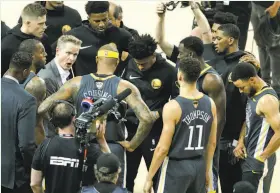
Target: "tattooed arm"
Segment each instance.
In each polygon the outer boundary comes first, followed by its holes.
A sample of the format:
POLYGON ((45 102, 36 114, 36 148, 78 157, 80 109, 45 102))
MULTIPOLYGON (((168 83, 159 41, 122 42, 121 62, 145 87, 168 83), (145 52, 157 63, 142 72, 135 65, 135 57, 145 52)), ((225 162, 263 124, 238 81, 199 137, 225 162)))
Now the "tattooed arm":
POLYGON ((78 77, 76 77, 68 81, 55 93, 50 96, 39 106, 38 110, 38 114, 45 114, 52 106, 54 101, 59 100, 66 100, 73 99, 76 95, 79 89, 81 80, 82 77, 80 76, 78 77))
MULTIPOLYGON (((25 90, 35 97, 37 102, 37 109, 46 97, 46 85, 44 81, 44 80, 39 77, 35 77, 26 85, 25 90)), ((43 124, 43 119, 42 115, 37 114, 36 117, 35 139, 36 144, 39 145, 45 138, 45 134, 43 124)))
POLYGON ((125 89, 129 88, 133 91, 132 92, 125 100, 136 115, 139 121, 139 123, 138 128, 136 133, 130 142, 126 141, 122 142, 120 142, 122 146, 123 146, 129 151, 133 151, 139 146, 149 133, 151 129, 153 124, 158 117, 156 116, 156 112, 151 112, 148 107, 142 99, 139 91, 134 85, 127 81, 123 80, 122 80, 119 85, 117 91, 118 94, 125 90, 125 89))

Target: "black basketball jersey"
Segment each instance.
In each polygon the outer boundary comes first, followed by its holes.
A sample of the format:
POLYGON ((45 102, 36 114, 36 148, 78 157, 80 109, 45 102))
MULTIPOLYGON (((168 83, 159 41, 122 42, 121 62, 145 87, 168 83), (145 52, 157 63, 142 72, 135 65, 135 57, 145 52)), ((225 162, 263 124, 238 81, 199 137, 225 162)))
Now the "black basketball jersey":
POLYGON ((209 94, 207 93, 203 90, 203 85, 202 87, 204 79, 207 74, 212 74, 219 75, 214 68, 210 66, 207 64, 206 63, 207 67, 203 70, 202 70, 199 77, 197 81, 197 89, 201 92, 207 95, 209 94))
POLYGON ((274 132, 264 117, 256 113, 256 109, 258 102, 264 95, 268 95, 269 94, 275 96, 277 99, 277 95, 275 91, 270 87, 265 87, 267 88, 263 88, 260 92, 256 93, 253 97, 249 98, 248 99, 246 109, 246 124, 245 145, 248 156, 257 157, 261 155, 261 154, 268 144, 274 133, 274 132))
POLYGON ((182 114, 179 122, 175 127, 175 132, 173 137, 171 146, 168 155, 170 159, 186 159, 201 156, 204 154, 209 137, 213 120, 213 117, 211 109, 211 102, 209 97, 203 94, 203 97, 197 100, 198 104, 196 109, 194 105, 194 100, 181 97, 181 96, 176 97, 175 99, 179 104, 182 110, 182 114))
MULTIPOLYGON (((121 78, 118 77, 114 75, 107 76, 91 74, 90 74, 83 76, 81 81, 80 88, 74 100, 77 111, 77 117, 85 111, 81 105, 82 100, 89 97, 93 99, 93 101, 97 101, 98 99, 102 98, 106 100, 107 99, 113 98, 117 96, 117 89, 121 78)), ((111 121, 108 116, 105 136, 106 140, 111 141, 124 140, 124 131, 120 131, 120 125, 118 125, 115 121, 111 121)))

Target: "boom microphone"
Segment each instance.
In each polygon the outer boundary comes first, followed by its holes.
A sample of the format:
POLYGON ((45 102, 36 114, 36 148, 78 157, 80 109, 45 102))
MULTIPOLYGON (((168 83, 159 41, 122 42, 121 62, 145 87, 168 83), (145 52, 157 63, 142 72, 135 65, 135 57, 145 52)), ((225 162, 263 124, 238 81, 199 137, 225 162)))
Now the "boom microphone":
POLYGON ((132 90, 128 88, 126 89, 114 98, 107 101, 102 105, 101 106, 99 109, 100 114, 98 115, 102 115, 106 113, 111 109, 118 103, 119 103, 124 99, 131 94, 132 90))
POLYGON ((131 94, 132 90, 129 88, 126 89, 114 98, 116 98, 117 99, 117 103, 121 102, 123 100, 131 94))

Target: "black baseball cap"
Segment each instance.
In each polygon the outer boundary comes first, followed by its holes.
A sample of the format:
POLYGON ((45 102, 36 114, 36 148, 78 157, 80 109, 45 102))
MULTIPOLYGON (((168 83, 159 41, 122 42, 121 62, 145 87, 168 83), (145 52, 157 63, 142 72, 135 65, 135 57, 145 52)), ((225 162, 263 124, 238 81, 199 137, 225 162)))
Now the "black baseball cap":
POLYGON ((100 155, 97 161, 96 165, 97 171, 103 174, 110 174, 115 173, 119 170, 120 166, 120 162, 117 156, 112 153, 105 153, 101 155, 100 155))
POLYGON ((233 187, 233 193, 254 193, 256 192, 255 187, 249 182, 245 181, 241 181, 236 183, 235 183, 233 187))

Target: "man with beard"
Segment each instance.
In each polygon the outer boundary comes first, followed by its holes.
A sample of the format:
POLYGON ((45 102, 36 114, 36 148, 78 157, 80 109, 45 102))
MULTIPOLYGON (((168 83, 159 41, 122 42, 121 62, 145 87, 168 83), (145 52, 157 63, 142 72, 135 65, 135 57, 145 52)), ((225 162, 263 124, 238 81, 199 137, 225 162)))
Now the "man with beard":
POLYGON ((132 37, 130 33, 123 29, 113 26, 109 21, 109 17, 108 13, 109 9, 109 1, 88 1, 85 7, 85 10, 88 16, 88 20, 84 21, 83 22, 82 26, 76 28, 66 33, 72 35, 83 41, 83 43, 80 49, 80 53, 77 59, 76 64, 74 67, 75 74, 79 76, 87 74, 96 72, 97 68, 95 57, 99 48, 104 45, 112 42, 116 44, 119 52, 127 51, 128 47, 128 44, 132 37))
MULTIPOLYGON (((134 85, 127 81, 123 80, 119 77, 113 75, 119 60, 119 54, 115 44, 106 44, 99 49, 96 59, 97 65, 97 73, 92 73, 82 76, 78 76, 66 82, 59 90, 59 91, 47 98, 40 106, 38 110, 39 114, 43 114, 49 111, 55 100, 72 100, 76 106, 77 112, 77 117, 88 110, 81 106, 82 101, 86 98, 90 98, 91 100, 96 101, 101 99, 106 100, 114 98, 125 90, 129 88, 132 92, 125 100, 140 121, 136 133, 130 142, 121 142, 125 144, 129 151, 134 151, 139 146, 149 133, 156 118, 155 112, 151 112, 142 99, 138 89, 134 85)), ((126 169, 126 154, 124 148, 117 142, 125 140, 126 136, 126 129, 122 120, 118 120, 110 113, 107 118, 107 123, 105 137, 112 153, 114 153, 120 159, 122 171, 118 180, 118 185, 125 187, 126 169)), ((88 186, 94 184, 93 173, 93 166, 88 166, 87 175, 83 184, 84 186, 88 186)), ((94 139, 92 143, 96 143, 94 139)))
POLYGON ((276 92, 270 87, 258 76, 255 68, 250 63, 239 63, 232 71, 231 79, 234 85, 238 88, 240 92, 248 96, 248 99, 246 109, 246 126, 243 127, 237 146, 234 151, 235 156, 241 159, 242 173, 242 181, 249 181, 255 188, 255 192, 263 191, 261 186, 258 191, 259 184, 264 172, 265 163, 270 156, 273 155, 280 145, 280 118, 278 97, 276 92))
MULTIPOLYGON (((40 69, 45 68, 46 60, 46 53, 44 47, 40 41, 33 39, 27 39, 29 40, 25 40, 20 44, 19 49, 19 51, 25 51, 31 53, 33 57, 30 73, 28 77, 21 85, 26 91, 36 98, 37 102, 37 108, 42 102, 46 96, 46 86, 44 80, 36 75, 36 74, 40 69)), ((45 137, 43 123, 43 119, 41 116, 37 115, 36 120, 36 126, 35 130, 36 144, 38 145, 43 141, 45 137)))
POLYGON ((21 42, 27 39, 39 39, 43 44, 45 48, 48 55, 47 62, 51 60, 52 54, 51 49, 47 42, 47 40, 43 37, 45 36, 44 32, 47 27, 45 24, 46 22, 46 16, 47 12, 46 9, 39 4, 35 3, 31 3, 24 7, 23 12, 22 10, 21 16, 23 20, 22 24, 19 24, 9 31, 7 35, 2 39, 1 44, 1 73, 2 76, 7 71, 11 57, 17 50, 21 42))
MULTIPOLYGON (((214 42, 215 47, 215 51, 219 54, 224 55, 223 60, 218 60, 216 64, 212 66, 217 70, 217 72, 221 75, 225 85, 227 98, 227 106, 226 115, 227 119, 220 143, 221 150, 220 153, 220 178, 222 191, 230 192, 235 182, 240 181, 241 175, 241 169, 239 164, 232 154, 234 146, 235 146, 240 134, 242 126, 245 120, 245 113, 247 97, 238 91, 238 90, 232 83, 231 77, 233 68, 240 62, 248 62, 252 64, 259 70, 260 65, 253 56, 247 55, 241 57, 245 52, 238 50, 238 45, 239 31, 238 27, 232 24, 224 24, 219 27, 216 35, 216 39, 214 42), (229 178, 228 172, 233 173, 229 178)), ((270 186, 271 181, 273 173, 273 169, 276 161, 276 157, 274 153, 268 160, 269 165, 268 172, 265 182, 265 186, 270 186)))
POLYGON ((25 52, 15 52, 13 55, 7 72, 1 80, 1 109, 2 113, 1 118, 1 143, 3 144, 1 148, 1 192, 28 193, 32 193, 29 183, 30 183, 30 174, 33 155, 36 149, 35 138, 36 112, 37 112, 36 101, 35 97, 34 97, 26 91, 20 87, 19 83, 23 83, 30 73, 32 61, 32 54, 25 52))
MULTIPOLYGON (((82 24, 82 20, 80 15, 78 11, 68 6, 64 5, 64 1, 36 1, 36 3, 38 3, 45 7, 47 11, 46 18, 46 25, 48 26, 45 32, 48 37, 48 41, 50 45, 57 41, 60 36, 74 28, 79 26, 82 24)), ((20 17, 19 23, 22 23, 21 19, 20 17)))

